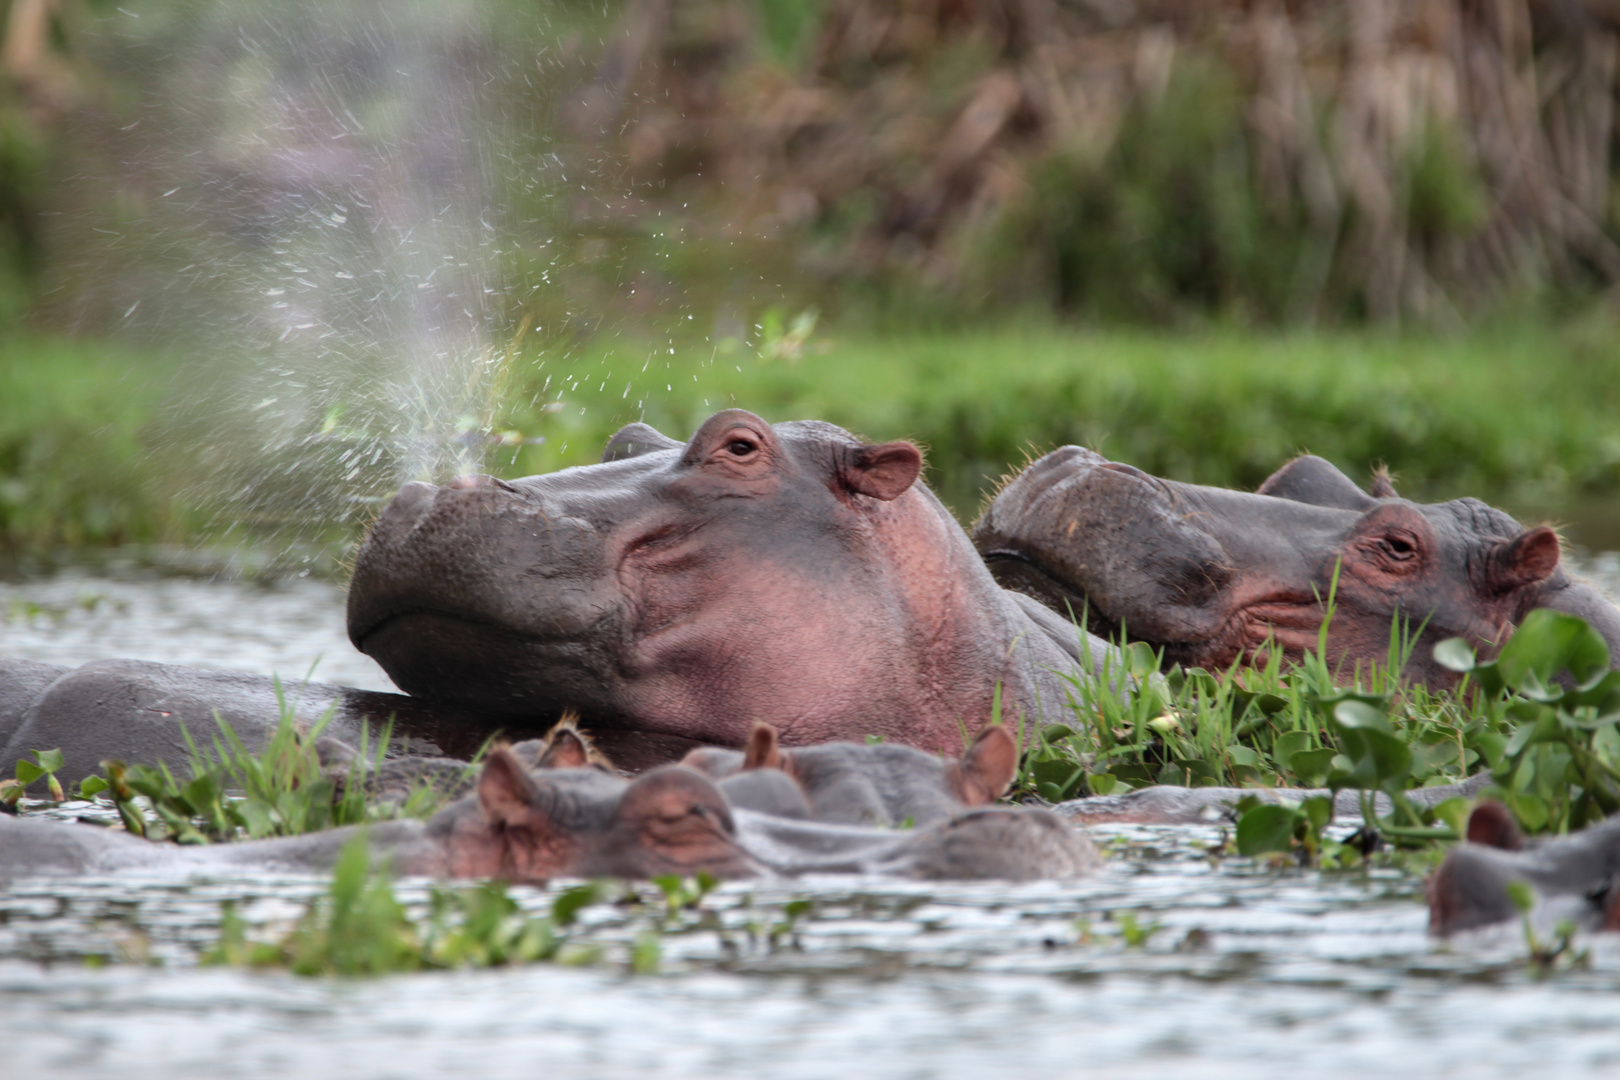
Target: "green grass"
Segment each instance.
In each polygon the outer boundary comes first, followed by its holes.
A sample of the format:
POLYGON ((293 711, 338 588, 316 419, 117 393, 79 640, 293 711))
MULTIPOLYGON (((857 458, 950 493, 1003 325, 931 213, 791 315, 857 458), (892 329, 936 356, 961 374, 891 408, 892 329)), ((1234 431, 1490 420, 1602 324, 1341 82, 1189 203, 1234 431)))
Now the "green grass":
MULTIPOLYGON (((972 519, 1000 475, 1050 447, 1075 442, 1175 480, 1252 488, 1296 452, 1320 453, 1363 482, 1379 462, 1391 466, 1404 493, 1431 498, 1469 494, 1511 506, 1559 507, 1620 494, 1620 338, 1610 321, 1520 322, 1450 338, 1371 332, 1269 334, 1217 329, 1195 335, 1060 327, 1042 322, 969 332, 850 336, 808 328, 795 312, 756 313, 752 342, 600 335, 581 341, 525 342, 508 361, 482 419, 493 430, 545 438, 544 444, 489 450, 489 470, 510 477, 592 462, 617 426, 641 418, 683 440, 713 411, 736 404, 774 420, 827 419, 875 440, 911 437, 929 448, 929 481, 964 520, 972 519)), ((252 478, 268 491, 276 477, 218 476, 217 461, 227 457, 276 476, 260 448, 225 446, 231 432, 186 453, 207 401, 171 408, 170 398, 197 386, 170 386, 165 362, 99 343, 0 339, 0 549, 33 550, 52 546, 206 538, 203 515, 185 502, 211 485, 216 524, 273 517, 261 504, 232 516, 230 493, 252 478)), ((315 440, 308 452, 334 455, 327 472, 340 478, 353 442, 315 440)), ((312 435, 346 402, 315 399, 307 424, 312 435)), ((285 514, 307 532, 308 498, 285 514)), ((394 475, 384 467, 369 482, 383 496, 394 475)))
POLYGON ((999 476, 1034 453, 1067 443, 1087 445, 1158 475, 1186 481, 1251 488, 1302 450, 1322 454, 1362 481, 1380 462, 1390 465, 1405 490, 1421 495, 1523 501, 1567 500, 1620 490, 1620 338, 1604 326, 1524 324, 1452 339, 1367 333, 1272 335, 1216 331, 1197 336, 1039 327, 829 340, 790 360, 759 358, 752 349, 662 343, 593 342, 566 364, 526 355, 511 380, 501 424, 550 441, 494 463, 502 475, 520 475, 593 460, 612 429, 640 417, 682 439, 712 410, 737 404, 775 421, 797 418, 827 419, 876 440, 911 437, 929 447, 930 482, 963 519, 971 519, 999 476))
POLYGON ((155 452, 167 370, 158 360, 109 342, 0 335, 0 552, 152 541, 180 535, 186 528, 175 520, 174 486, 155 452))

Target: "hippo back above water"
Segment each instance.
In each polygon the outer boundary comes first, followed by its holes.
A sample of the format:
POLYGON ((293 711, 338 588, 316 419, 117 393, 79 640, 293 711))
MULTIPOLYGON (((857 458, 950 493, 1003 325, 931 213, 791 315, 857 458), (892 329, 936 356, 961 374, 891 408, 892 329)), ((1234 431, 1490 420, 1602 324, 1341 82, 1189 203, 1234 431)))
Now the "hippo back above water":
POLYGON ((974 540, 1000 582, 1038 597, 1059 611, 1088 612, 1090 627, 1110 634, 1120 631, 1164 649, 1166 661, 1218 669, 1278 647, 1292 660, 1314 651, 1330 598, 1328 660, 1345 671, 1388 660, 1392 625, 1399 616, 1421 631, 1406 674, 1430 685, 1449 686, 1457 677, 1432 659, 1432 645, 1455 635, 1487 650, 1501 644, 1529 611, 1543 606, 1583 617, 1607 639, 1612 657, 1620 658, 1620 612, 1593 587, 1570 576, 1560 564, 1560 540, 1550 527, 1526 529, 1505 513, 1469 497, 1431 505, 1404 500, 1382 476, 1369 495, 1321 457, 1301 456, 1280 469, 1253 494, 1160 479, 1071 445, 1039 458, 1002 490, 975 527, 974 540))
MULTIPOLYGON (((735 408, 714 415, 684 445, 636 423, 614 436, 601 463, 513 481, 468 476, 443 487, 407 484, 376 521, 357 558, 347 609, 351 639, 411 695, 496 716, 524 718, 574 707, 596 730, 627 728, 740 747, 756 721, 770 721, 788 746, 870 735, 939 751, 959 751, 964 726, 975 731, 989 720, 998 683, 1007 714, 1035 716, 1037 700, 1062 701, 1062 678, 1077 671, 1081 649, 1073 625, 996 584, 950 512, 919 481, 922 456, 910 443, 864 444, 840 428, 817 422, 769 423, 735 408)), ((1102 642, 1089 642, 1093 657, 1108 654, 1102 642)))

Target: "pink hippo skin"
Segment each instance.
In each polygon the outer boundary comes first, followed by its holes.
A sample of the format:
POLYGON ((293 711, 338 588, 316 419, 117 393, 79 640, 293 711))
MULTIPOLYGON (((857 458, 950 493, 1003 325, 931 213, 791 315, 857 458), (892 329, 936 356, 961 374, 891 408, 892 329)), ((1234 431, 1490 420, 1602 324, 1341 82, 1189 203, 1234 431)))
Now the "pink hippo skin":
POLYGON ((1252 660, 1276 645, 1293 661, 1315 648, 1330 591, 1336 608, 1329 626, 1328 660, 1346 672, 1387 659, 1392 620, 1397 614, 1423 630, 1405 673, 1436 688, 1453 685, 1458 677, 1432 660, 1433 644, 1456 635, 1487 651, 1501 644, 1528 611, 1543 606, 1584 617, 1608 640, 1612 657, 1620 660, 1620 609, 1560 567, 1560 540, 1549 527, 1526 529, 1504 513, 1471 498, 1426 505, 1399 498, 1382 475, 1368 495, 1324 459, 1304 455, 1280 468, 1254 494, 1163 480, 1073 445, 1046 454, 1005 486, 974 528, 975 542, 1002 584, 1022 590, 1061 611, 1087 612, 1090 628, 1112 635, 1120 630, 1164 650, 1166 661, 1220 671, 1237 659, 1252 660))
MULTIPOLYGON (((1062 700, 1063 679, 1079 670, 1079 638, 1072 625, 996 584, 950 512, 918 481, 922 456, 909 442, 864 445, 842 430, 816 421, 772 425, 741 409, 716 413, 684 446, 639 423, 622 430, 608 446, 603 463, 514 481, 471 476, 446 487, 409 483, 378 519, 358 556, 349 598, 349 636, 413 696, 488 715, 522 718, 574 707, 600 738, 624 730, 740 748, 757 720, 774 724, 789 747, 868 736, 951 754, 989 719, 998 682, 1008 718, 1062 700)), ((1099 661, 1109 649, 1092 640, 1099 661)))

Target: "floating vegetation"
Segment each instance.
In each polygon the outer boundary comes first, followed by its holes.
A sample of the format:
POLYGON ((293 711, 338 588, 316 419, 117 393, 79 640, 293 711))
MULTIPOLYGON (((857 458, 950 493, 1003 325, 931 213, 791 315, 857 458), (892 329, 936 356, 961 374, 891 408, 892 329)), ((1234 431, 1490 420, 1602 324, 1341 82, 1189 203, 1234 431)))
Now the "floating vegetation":
MULTIPOLYGON (((289 934, 275 941, 249 941, 246 924, 232 903, 225 903, 219 943, 202 958, 206 964, 284 968, 298 975, 368 976, 437 968, 484 968, 545 961, 586 965, 603 959, 601 946, 570 942, 568 931, 584 908, 612 897, 610 886, 593 882, 567 889, 555 898, 548 916, 525 916, 502 882, 490 882, 468 889, 433 888, 427 918, 414 920, 396 896, 387 866, 373 867, 363 833, 348 843, 340 854, 327 892, 310 903, 289 934)), ((638 946, 631 965, 637 971, 656 970, 657 954, 638 946)))

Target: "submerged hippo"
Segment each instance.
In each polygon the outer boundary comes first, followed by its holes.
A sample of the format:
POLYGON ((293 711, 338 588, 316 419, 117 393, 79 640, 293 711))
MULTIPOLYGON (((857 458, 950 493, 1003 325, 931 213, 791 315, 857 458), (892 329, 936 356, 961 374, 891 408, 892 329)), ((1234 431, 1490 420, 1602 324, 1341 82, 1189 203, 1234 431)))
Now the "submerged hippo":
POLYGON ((1519 918, 1521 912, 1510 891, 1510 885, 1520 881, 1529 887, 1537 922, 1568 918, 1585 929, 1620 930, 1620 815, 1568 836, 1532 842, 1524 840, 1506 808, 1487 801, 1474 810, 1468 822, 1467 841, 1450 851, 1428 883, 1431 932, 1443 936, 1519 918))
POLYGON ((992 803, 1004 793, 1017 773, 1018 749, 1013 736, 1002 726, 986 727, 957 760, 899 745, 837 742, 783 750, 778 743, 778 732, 769 724, 757 724, 744 751, 707 747, 689 753, 682 763, 715 778, 733 805, 829 823, 890 826, 906 823, 922 826, 951 818, 968 808, 992 803))
MULTIPOLYGON (((926 879, 1026 879, 1075 877, 1093 868, 1099 857, 1082 834, 1046 811, 990 807, 961 813, 926 830, 860 828, 795 821, 732 807, 718 788, 698 771, 676 765, 658 768, 631 782, 596 766, 527 769, 509 747, 492 751, 477 780, 476 792, 449 805, 427 821, 402 820, 368 827, 371 846, 401 874, 540 882, 556 877, 607 876, 637 879, 704 872, 718 878, 815 873, 872 873, 926 879)), ((40 874, 97 874, 142 871, 191 873, 232 868, 284 872, 328 871, 360 826, 295 837, 199 847, 155 844, 116 830, 0 815, 0 880, 40 874)))
POLYGON ((1280 468, 1254 494, 1164 480, 1069 445, 1037 459, 998 494, 974 529, 975 543, 1002 584, 1025 591, 1062 612, 1087 613, 1090 628, 1109 634, 1120 632, 1163 649, 1166 661, 1219 669, 1277 646, 1293 661, 1316 648, 1329 594, 1335 604, 1328 637, 1329 661, 1345 670, 1387 660, 1393 620, 1398 616, 1423 630, 1406 671, 1410 677, 1432 685, 1449 686, 1457 677, 1433 661, 1432 644, 1457 635, 1486 650, 1502 643, 1528 611, 1545 606, 1582 617, 1608 639, 1611 655, 1620 659, 1620 611, 1591 586, 1573 578, 1560 566, 1560 540, 1550 527, 1525 529, 1505 513, 1469 498, 1429 505, 1401 499, 1382 475, 1369 495, 1321 457, 1303 456, 1280 468))
MULTIPOLYGON (((735 408, 713 415, 684 445, 638 423, 613 437, 601 463, 513 481, 468 476, 445 487, 408 483, 376 521, 356 560, 347 609, 350 638, 411 695, 500 718, 577 708, 596 732, 627 729, 740 748, 759 719, 775 724, 787 746, 869 736, 950 753, 989 720, 998 683, 1006 715, 1037 715, 1039 701, 1058 703, 1082 652, 1076 629, 1038 604, 995 583, 956 520, 919 479, 922 455, 908 442, 867 445, 837 427, 817 422, 772 424, 735 408)), ((1086 645, 1099 660, 1108 648, 1093 640, 1086 645)))

